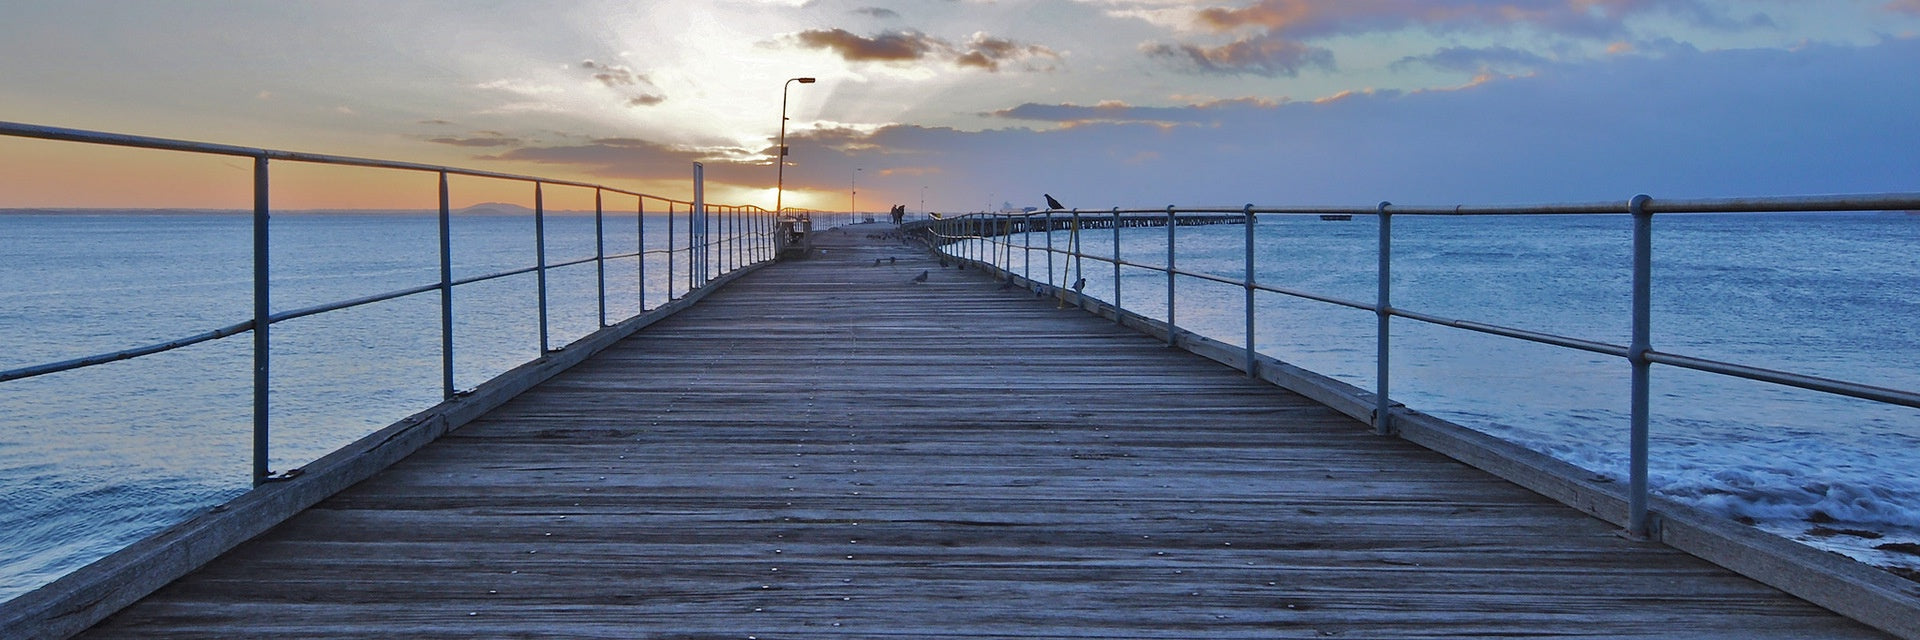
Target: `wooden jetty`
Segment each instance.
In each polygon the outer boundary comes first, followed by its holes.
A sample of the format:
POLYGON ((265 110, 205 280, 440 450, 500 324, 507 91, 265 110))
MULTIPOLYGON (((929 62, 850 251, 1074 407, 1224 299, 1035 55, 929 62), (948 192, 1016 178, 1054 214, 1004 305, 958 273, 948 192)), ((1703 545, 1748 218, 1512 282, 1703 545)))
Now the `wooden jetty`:
POLYGON ((1441 638, 1545 635, 1600 638, 1880 638, 1884 634, 1664 545, 1626 540, 1609 524, 1404 440, 1382 437, 1337 411, 1048 299, 1002 288, 978 270, 956 271, 857 231, 816 233, 823 257, 766 267, 616 344, 101 622, 80 638, 595 638, 1012 637, 1035 638, 1441 638))

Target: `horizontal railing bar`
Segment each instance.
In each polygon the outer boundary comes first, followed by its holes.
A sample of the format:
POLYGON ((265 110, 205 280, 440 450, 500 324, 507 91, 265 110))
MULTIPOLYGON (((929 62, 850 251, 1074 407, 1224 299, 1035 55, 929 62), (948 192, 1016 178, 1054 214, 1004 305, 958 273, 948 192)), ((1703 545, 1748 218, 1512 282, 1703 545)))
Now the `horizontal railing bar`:
POLYGON ((124 134, 119 134, 0 121, 0 134, 21 137, 206 154, 253 157, 296 162, 443 173, 457 175, 597 189, 607 192, 691 206, 690 202, 590 183, 436 165, 334 155, 287 151, 124 134))
POLYGON ((457 286, 481 282, 498 279, 535 272, 539 270, 540 266, 531 266, 518 269, 476 276, 471 276, 466 278, 453 280, 450 284, 457 286))
POLYGON ((1920 408, 1920 395, 1912 392, 1845 381, 1780 371, 1661 352, 1648 351, 1647 361, 1689 369, 1845 396, 1916 408, 1920 408))
POLYGON ((1437 325, 1445 326, 1578 350, 1626 358, 1629 350, 1624 346, 1528 330, 1450 318, 1395 308, 1388 311, 1391 315, 1437 325))
MULTIPOLYGON (((1892 211, 1920 209, 1920 193, 1881 193, 1871 194, 1737 198, 1651 199, 1644 209, 1651 213, 1771 213, 1892 211)), ((1398 215, 1567 215, 1628 214, 1629 200, 1581 203, 1552 203, 1505 205, 1387 205, 1386 212, 1398 215)), ((1323 214, 1375 215, 1381 211, 1377 204, 1363 207, 1338 206, 1253 207, 1250 212, 1257 214, 1304 215, 1323 214)), ((1081 210, 1082 216, 1141 215, 1166 217, 1167 209, 1081 210)), ((1175 214, 1243 215, 1249 211, 1244 207, 1175 208, 1175 214)), ((1047 215, 1048 211, 1016 213, 962 213, 955 218, 980 216, 1013 219, 1047 215)), ((1052 214, 1058 216, 1071 213, 1055 209, 1052 214)))
POLYGON ((571 266, 590 263, 597 261, 599 257, 589 256, 588 257, 567 261, 550 263, 545 266, 549 269, 571 266))
POLYGON ((420 293, 440 290, 441 284, 435 283, 319 305, 276 313, 269 315, 269 325, 288 320, 390 300, 420 293))
POLYGON ((254 323, 251 319, 240 323, 187 337, 156 344, 113 352, 0 372, 0 382, 33 377, 155 354, 234 335, 252 330, 254 323))

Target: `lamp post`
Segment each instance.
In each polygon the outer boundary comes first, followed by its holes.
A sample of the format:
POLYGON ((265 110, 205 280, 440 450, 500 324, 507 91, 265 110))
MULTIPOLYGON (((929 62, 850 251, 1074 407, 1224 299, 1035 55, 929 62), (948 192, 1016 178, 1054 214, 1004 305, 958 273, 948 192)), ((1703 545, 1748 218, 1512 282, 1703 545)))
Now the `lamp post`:
POLYGON ((776 162, 777 170, 776 195, 776 206, 775 211, 776 217, 783 212, 783 203, 784 171, 785 159, 788 154, 788 148, 785 144, 784 140, 787 117, 787 92, 793 82, 808 84, 816 82, 816 78, 810 77, 789 78, 783 85, 779 137, 776 162))
POLYGON ((848 215, 848 220, 849 224, 853 223, 857 218, 857 174, 865 169, 856 167, 850 174, 850 203, 848 215))

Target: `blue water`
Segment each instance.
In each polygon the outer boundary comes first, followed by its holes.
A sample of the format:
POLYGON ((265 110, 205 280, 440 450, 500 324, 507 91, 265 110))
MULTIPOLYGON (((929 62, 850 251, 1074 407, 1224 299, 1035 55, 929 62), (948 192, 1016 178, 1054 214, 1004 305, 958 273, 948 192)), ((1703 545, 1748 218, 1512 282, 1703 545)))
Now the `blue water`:
MULTIPOLYGON (((0 385, 0 600, 17 595, 247 490, 251 423, 250 341, 245 334, 165 354, 0 385)), ((1663 216, 1656 223, 1654 347, 1666 351, 1909 389, 1920 389, 1920 216, 1867 215, 1663 216)), ((1654 374, 1653 484, 1660 493, 1880 565, 1917 567, 1920 559, 1873 548, 1891 542, 1920 542, 1920 411, 1661 367, 1654 374), (1825 529, 1869 531, 1883 536, 1827 535, 1810 520, 1826 520, 1825 529)), ((239 322, 251 316, 251 221, 236 215, 0 215, 0 370, 154 343, 239 322)), ((1622 344, 1628 337, 1628 221, 1625 217, 1459 218, 1396 218, 1394 304, 1406 309, 1622 344)), ((1616 477, 1625 476, 1627 367, 1623 361, 1398 320, 1394 332, 1394 399, 1616 477)), ((274 325, 272 468, 291 469, 440 400, 439 297, 427 294, 274 325)), ((273 307, 282 310, 437 282, 437 223, 420 215, 282 215, 273 223, 273 307)), ((1374 225, 1273 216, 1257 225, 1256 264, 1260 282, 1367 303, 1374 296, 1374 225)), ((1371 389, 1374 327, 1371 313, 1263 293, 1259 298, 1256 342, 1263 352, 1371 389)), ((456 387, 469 388, 538 354, 534 276, 524 275, 459 288, 456 293, 456 387)), ((531 216, 457 216, 453 225, 455 278, 534 265, 531 216)), ((551 344, 563 345, 599 327, 595 267, 588 263, 551 272, 551 344)), ((1241 345, 1242 292, 1233 287, 1182 278, 1177 306, 1181 326, 1241 345)), ((1242 276, 1243 226, 1177 228, 1179 266, 1235 278, 1242 276)), ((550 263, 594 255, 592 217, 550 216, 546 222, 550 263)), ((1164 317, 1164 276, 1130 269, 1121 278, 1122 304, 1149 316, 1164 317)), ((615 321, 639 309, 637 265, 628 259, 608 262, 608 316, 615 321)), ((1124 230, 1119 251, 1130 262, 1164 263, 1166 229, 1124 230)), ((607 220, 608 253, 631 252, 637 235, 632 215, 607 220)), ((651 255, 647 267, 647 307, 666 300, 666 256, 651 255)), ((1112 299, 1111 267, 1087 262, 1088 294, 1112 299)), ((1112 253, 1111 230, 1083 233, 1085 252, 1112 253)), ((665 221, 647 218, 647 249, 665 247, 665 221)), ((675 266, 675 292, 685 291, 685 254, 675 266)), ((1044 279, 1044 255, 1035 252, 1033 274, 1044 279)), ((686 245, 684 215, 674 245, 686 245)), ((1055 282, 1068 265, 1056 257, 1055 282)))
MULTIPOLYGON (((252 417, 251 337, 244 334, 153 356, 0 384, 0 600, 16 596, 143 537, 237 496, 249 487, 252 417)), ((17 368, 157 343, 245 321, 253 314, 251 216, 218 213, 147 215, 0 215, 0 369, 17 368)), ((441 400, 440 297, 429 293, 274 324, 271 384, 272 470, 292 469, 441 400)), ((433 215, 276 215, 271 225, 271 301, 277 312, 439 282, 438 227, 433 215)), ((458 287, 455 292, 455 387, 470 388, 539 354, 537 277, 526 274, 458 287)), ((451 226, 454 279, 534 266, 537 252, 532 215, 456 215, 451 226)), ((590 263, 549 271, 549 344, 558 348, 600 327, 598 272, 590 263)), ((589 215, 548 215, 545 224, 548 264, 595 256, 594 219, 589 215)), ((640 310, 638 262, 629 258, 607 261, 606 307, 610 323, 640 310)), ((634 215, 607 216, 606 254, 632 253, 639 235, 634 215)), ((646 306, 655 308, 668 298, 668 255, 647 255, 646 306)), ((674 224, 674 295, 687 291, 687 221, 683 212, 674 224)), ((667 247, 667 220, 648 215, 646 249, 656 252, 667 247)))
MULTIPOLYGON (((1655 350, 1908 390, 1920 387, 1920 215, 1874 214, 1664 215, 1655 222, 1652 344, 1655 350)), ((1753 523, 1769 531, 1881 566, 1920 568, 1920 557, 1876 548, 1893 542, 1920 543, 1920 411, 1657 365, 1652 376, 1651 484, 1659 494, 1753 523)), ((1443 218, 1400 216, 1394 222, 1393 305, 1402 309, 1622 345, 1630 339, 1630 218, 1623 216, 1443 218)), ((1411 407, 1525 445, 1618 480, 1626 478, 1629 368, 1624 360, 1399 319, 1393 322, 1392 396, 1411 407)), ((1371 218, 1329 223, 1312 216, 1268 216, 1255 227, 1256 280, 1265 284, 1367 304, 1377 295, 1377 226, 1371 218)), ((1371 312, 1263 292, 1257 296, 1256 344, 1261 352, 1364 388, 1374 389, 1375 321, 1371 312)), ((1242 288, 1183 277, 1177 282, 1176 321, 1184 328, 1233 345, 1245 345, 1242 288)), ((1176 228, 1177 266, 1237 280, 1244 276, 1245 227, 1226 225, 1176 228)), ((1166 282, 1162 273, 1128 268, 1121 273, 1121 303, 1131 310, 1164 321, 1166 282)), ((1122 230, 1119 253, 1129 263, 1166 264, 1166 228, 1122 230)), ((1013 270, 1047 280, 1046 254, 1036 250, 1026 265, 1024 245, 1045 246, 1047 233, 1011 237, 1013 270)), ((1112 265, 1086 261, 1087 294, 1111 302, 1114 290, 1112 265)), ((1084 253, 1112 255, 1113 230, 1081 232, 1084 253)), ((1051 264, 1052 282, 1063 286, 1081 277, 1063 255, 1051 264)), ((1052 233, 1055 249, 1066 249, 1069 232, 1052 233)))

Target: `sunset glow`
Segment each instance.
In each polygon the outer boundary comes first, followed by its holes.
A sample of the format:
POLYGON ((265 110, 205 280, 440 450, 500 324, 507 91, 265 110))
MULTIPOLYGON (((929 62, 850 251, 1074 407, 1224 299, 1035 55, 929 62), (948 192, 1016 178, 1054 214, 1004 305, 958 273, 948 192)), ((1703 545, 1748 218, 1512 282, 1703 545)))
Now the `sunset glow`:
MULTIPOLYGON (((597 182, 685 199, 693 161, 705 164, 710 200, 771 206, 782 81, 807 74, 820 82, 790 87, 786 201, 798 207, 843 209, 857 167, 862 209, 961 210, 1035 203, 1044 190, 1093 207, 1225 202, 1512 201, 1619 198, 1643 191, 1696 197, 1739 193, 1901 191, 1920 188, 1910 160, 1920 134, 1909 113, 1920 86, 1908 79, 1920 65, 1920 13, 1912 2, 1752 0, 1264 0, 1218 3, 1147 0, 940 2, 890 8, 857 2, 538 3, 125 3, 83 0, 10 7, 0 29, 0 120, 310 152, 392 159, 597 182)), ((249 202, 245 161, 0 138, 0 207, 238 208, 249 202)), ((434 202, 430 176, 276 166, 276 206, 327 208, 426 208, 434 202)), ((473 203, 513 197, 520 185, 474 185, 455 197, 473 203)))

